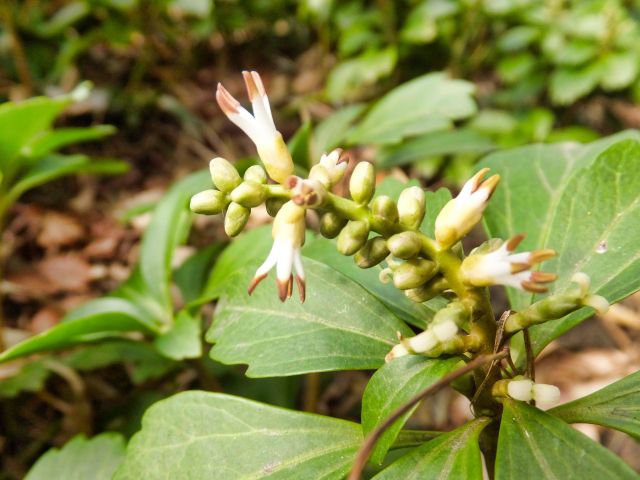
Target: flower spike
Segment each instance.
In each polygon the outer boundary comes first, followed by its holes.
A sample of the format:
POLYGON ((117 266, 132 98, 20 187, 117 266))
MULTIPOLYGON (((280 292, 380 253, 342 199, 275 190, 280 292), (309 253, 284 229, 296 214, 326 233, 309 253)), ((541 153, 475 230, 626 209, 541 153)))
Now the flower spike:
POLYGON ((301 301, 304 302, 306 296, 305 275, 300 252, 301 247, 304 242, 305 230, 305 208, 296 205, 293 201, 289 201, 279 210, 274 220, 272 233, 274 240, 272 248, 266 260, 257 270, 254 277, 249 286, 247 293, 251 294, 272 268, 276 266, 276 278, 280 300, 284 301, 292 295, 294 276, 297 284, 301 301))
POLYGON ((481 180, 490 169, 484 168, 478 172, 469 180, 465 184, 457 197, 449 201, 443 208, 438 215, 435 222, 435 234, 437 242, 444 248, 449 248, 457 242, 465 235, 480 221, 482 214, 500 179, 500 175, 494 175, 483 181, 481 180))
POLYGON ((293 172, 293 161, 281 134, 277 130, 273 119, 269 102, 262 80, 257 72, 244 71, 243 75, 248 95, 252 105, 253 115, 240 105, 238 101, 219 83, 217 87, 216 98, 219 105, 227 117, 245 133, 255 144, 259 155, 270 177, 279 183, 283 183, 293 172))
POLYGON ((555 274, 543 272, 534 272, 530 270, 533 266, 554 256, 555 252, 549 249, 537 250, 530 252, 512 253, 523 240, 524 235, 518 235, 502 243, 496 249, 495 247, 488 252, 473 253, 462 262, 461 273, 465 283, 474 286, 504 285, 539 293, 548 291, 542 284, 552 282, 557 278, 555 274))

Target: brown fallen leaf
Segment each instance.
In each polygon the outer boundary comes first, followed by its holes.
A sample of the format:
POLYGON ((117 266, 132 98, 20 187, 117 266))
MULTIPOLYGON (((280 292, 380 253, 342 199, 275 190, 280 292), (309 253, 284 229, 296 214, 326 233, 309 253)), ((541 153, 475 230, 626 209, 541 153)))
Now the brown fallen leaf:
POLYGON ((87 290, 92 278, 91 265, 78 254, 69 253, 48 257, 41 261, 37 266, 37 271, 47 280, 51 283, 52 287, 55 291, 82 292, 87 290))
POLYGON ((85 230, 81 223, 74 217, 56 212, 48 211, 42 219, 41 229, 37 236, 37 244, 45 248, 54 248, 71 245, 81 240, 85 235, 85 230))

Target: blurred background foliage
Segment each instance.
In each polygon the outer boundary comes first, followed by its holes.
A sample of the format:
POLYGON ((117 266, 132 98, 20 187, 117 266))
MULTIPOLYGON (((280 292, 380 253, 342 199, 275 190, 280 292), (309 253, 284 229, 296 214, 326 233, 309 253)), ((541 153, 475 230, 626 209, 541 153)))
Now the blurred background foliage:
MULTIPOLYGON (((625 128, 640 128, 640 1, 634 0, 157 0, 0 0, 0 143, 11 149, 15 172, 0 181, 0 203, 6 222, 0 245, 0 294, 4 345, 15 348, 4 359, 41 353, 0 366, 0 450, 3 465, 0 478, 21 478, 42 452, 77 435, 112 430, 133 434, 147 405, 188 387, 223 391, 279 405, 353 418, 368 376, 361 372, 267 379, 244 379, 243 369, 216 364, 204 354, 202 333, 212 313, 206 279, 226 241, 219 222, 190 218, 184 208, 191 194, 207 185, 208 175, 201 172, 176 180, 202 167, 217 154, 247 167, 256 161, 252 146, 220 113, 213 94, 219 80, 244 102, 240 70, 256 69, 265 79, 279 128, 287 138, 299 171, 307 171, 323 152, 339 146, 349 149, 355 157, 375 161, 386 176, 421 179, 426 186, 459 185, 481 156, 496 149, 537 142, 590 141, 625 128), (57 177, 85 172, 119 174, 109 178, 57 177), (13 190, 21 175, 28 177, 35 171, 37 181, 13 190), (88 94, 74 97, 80 85, 88 94), (40 176, 40 169, 61 174, 40 176), (50 353, 77 344, 80 348, 50 353)), ((448 428, 446 416, 432 412, 431 427, 448 428)), ((267 214, 251 219, 253 227, 269 220, 267 214)))

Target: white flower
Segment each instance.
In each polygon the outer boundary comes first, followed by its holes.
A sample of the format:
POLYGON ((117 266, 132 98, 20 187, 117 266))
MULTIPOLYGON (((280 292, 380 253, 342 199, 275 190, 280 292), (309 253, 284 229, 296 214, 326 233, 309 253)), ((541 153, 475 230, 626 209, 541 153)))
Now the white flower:
POLYGON ((560 391, 558 387, 554 385, 546 384, 541 384, 537 383, 533 385, 532 392, 532 398, 538 402, 547 404, 554 403, 558 401, 560 397, 560 391))
POLYGON ((461 269, 461 274, 465 283, 475 286, 504 285, 534 292, 543 292, 547 290, 542 284, 556 280, 556 275, 544 272, 531 272, 531 267, 554 256, 555 252, 549 249, 513 254, 512 253, 525 236, 519 235, 509 240, 504 242, 497 248, 487 253, 482 252, 473 253, 462 262, 461 269))
POLYGON ((348 158, 342 155, 344 150, 338 148, 333 150, 329 154, 323 153, 320 160, 319 164, 323 166, 329 173, 331 179, 331 183, 334 184, 338 183, 343 177, 348 165, 348 158))
POLYGON ((448 248, 457 242, 473 228, 478 223, 487 204, 500 179, 499 175, 493 175, 483 182, 482 178, 490 169, 484 168, 474 175, 463 187, 458 196, 447 203, 438 215, 435 222, 435 236, 438 243, 444 248, 448 248))
POLYGON ((534 382, 529 379, 518 379, 510 381, 507 386, 507 392, 510 397, 516 400, 527 402, 531 401, 533 397, 533 390, 534 382))
POLYGON ((280 300, 282 301, 291 296, 293 287, 294 269, 301 301, 304 302, 306 293, 305 276, 300 252, 305 236, 305 209, 297 205, 290 200, 281 207, 274 220, 272 232, 274 242, 271 250, 266 260, 257 270, 254 277, 249 286, 248 293, 251 294, 259 283, 264 279, 272 268, 276 266, 276 278, 280 300))
POLYGON ((507 383, 507 392, 508 396, 516 400, 527 402, 533 400, 545 404, 555 403, 560 397, 560 390, 555 385, 536 383, 527 378, 517 377, 507 383))
POLYGON ((243 108, 237 100, 219 83, 217 87, 216 98, 219 105, 228 118, 248 135, 256 146, 259 155, 270 177, 279 183, 283 183, 293 172, 294 166, 291 156, 281 134, 277 131, 273 119, 268 98, 259 74, 254 71, 242 71, 249 98, 252 104, 253 115, 243 108))

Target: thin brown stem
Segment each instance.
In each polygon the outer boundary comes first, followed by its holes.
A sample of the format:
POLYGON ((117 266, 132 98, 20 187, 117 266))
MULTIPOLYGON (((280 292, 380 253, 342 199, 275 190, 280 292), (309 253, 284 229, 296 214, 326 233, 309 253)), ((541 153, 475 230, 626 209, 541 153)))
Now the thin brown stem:
POLYGON ((529 330, 525 328, 523 331, 524 342, 526 354, 527 370, 528 377, 535 382, 535 358, 533 350, 531 344, 531 340, 529 330))
POLYGON ((368 435, 356 455, 348 480, 359 480, 363 470, 376 443, 384 432, 394 423, 418 403, 427 397, 436 393, 450 384, 450 383, 483 365, 500 359, 505 357, 507 351, 503 351, 499 353, 490 355, 481 355, 460 368, 443 377, 437 382, 421 391, 405 403, 399 407, 381 424, 368 435))

